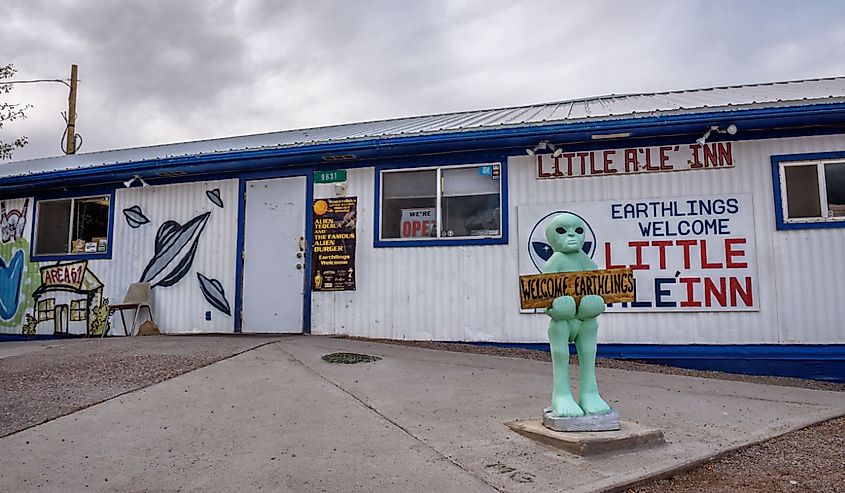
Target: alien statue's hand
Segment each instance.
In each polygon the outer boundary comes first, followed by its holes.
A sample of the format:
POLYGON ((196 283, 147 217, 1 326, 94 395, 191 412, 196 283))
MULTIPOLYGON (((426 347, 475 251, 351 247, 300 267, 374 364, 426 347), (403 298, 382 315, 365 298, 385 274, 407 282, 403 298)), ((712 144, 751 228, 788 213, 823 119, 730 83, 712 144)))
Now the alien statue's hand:
POLYGON ((546 309, 546 314, 554 320, 557 321, 568 321, 574 319, 576 314, 576 304, 574 298, 570 296, 562 296, 557 298, 553 302, 552 307, 546 309))
POLYGON ((581 300, 577 312, 577 318, 580 320, 585 320, 596 317, 605 311, 606 306, 604 301, 599 295, 586 295, 581 300))

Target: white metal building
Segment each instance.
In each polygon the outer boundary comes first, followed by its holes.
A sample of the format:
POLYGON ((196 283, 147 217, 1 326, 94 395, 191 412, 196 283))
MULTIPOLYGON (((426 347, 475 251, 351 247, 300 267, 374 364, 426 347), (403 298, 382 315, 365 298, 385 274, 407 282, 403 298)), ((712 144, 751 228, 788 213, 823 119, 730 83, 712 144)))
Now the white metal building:
POLYGON ((541 233, 543 220, 556 210, 578 213, 590 226, 588 252, 600 266, 631 265, 637 277, 637 303, 613 306, 600 318, 600 353, 672 361, 723 362, 720 368, 739 369, 750 364, 767 372, 845 379, 845 304, 838 301, 845 260, 845 77, 634 95, 616 95, 519 107, 398 119, 6 163, 0 169, 0 332, 7 334, 99 333, 95 310, 120 301, 131 282, 146 281, 153 285, 155 318, 164 333, 298 332, 387 338, 512 343, 546 343, 547 317, 519 310, 517 277, 536 272, 549 255, 541 233), (344 216, 344 235, 326 236, 319 199, 353 198, 353 212, 344 216), (352 258, 335 262, 345 270, 312 271, 316 252, 332 251, 333 237, 354 245, 352 258), (326 290, 340 272, 350 283, 341 290, 326 290), (784 370, 787 360, 798 360, 805 370, 784 370), (43 292, 71 292, 50 298, 55 306, 47 307, 43 292), (77 300, 72 308, 58 302, 65 298, 77 300))

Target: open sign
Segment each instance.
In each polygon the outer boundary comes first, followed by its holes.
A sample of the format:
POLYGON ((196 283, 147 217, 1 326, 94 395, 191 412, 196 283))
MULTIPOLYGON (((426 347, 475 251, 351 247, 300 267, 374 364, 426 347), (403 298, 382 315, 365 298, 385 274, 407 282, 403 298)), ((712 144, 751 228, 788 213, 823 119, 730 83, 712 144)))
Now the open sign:
POLYGON ((401 238, 431 237, 435 236, 436 230, 436 223, 435 208, 412 208, 410 209, 402 209, 402 213, 400 225, 401 238))

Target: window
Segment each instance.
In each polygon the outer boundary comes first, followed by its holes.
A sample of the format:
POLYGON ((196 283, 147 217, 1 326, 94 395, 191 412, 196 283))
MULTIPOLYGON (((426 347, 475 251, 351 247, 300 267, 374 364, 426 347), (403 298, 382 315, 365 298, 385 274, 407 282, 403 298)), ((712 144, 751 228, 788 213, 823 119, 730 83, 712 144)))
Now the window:
POLYGON ((502 238, 502 221, 501 217, 502 201, 500 173, 500 163, 485 163, 410 170, 381 170, 380 175, 381 182, 380 213, 380 240, 399 241, 430 240, 436 241, 451 240, 476 240, 502 238))
POLYGON ((87 320, 88 303, 88 299, 80 299, 78 300, 72 300, 70 306, 70 321, 82 321, 87 320))
POLYGON ((110 208, 110 195, 92 197, 42 200, 37 202, 34 255, 102 254, 108 251, 110 208))
POLYGON ((55 309, 55 300, 51 298, 52 299, 43 300, 39 301, 37 305, 37 321, 42 322, 54 319, 55 309))
POLYGON ((779 162, 780 187, 783 219, 785 223, 799 223, 845 221, 845 159, 833 160, 779 162))

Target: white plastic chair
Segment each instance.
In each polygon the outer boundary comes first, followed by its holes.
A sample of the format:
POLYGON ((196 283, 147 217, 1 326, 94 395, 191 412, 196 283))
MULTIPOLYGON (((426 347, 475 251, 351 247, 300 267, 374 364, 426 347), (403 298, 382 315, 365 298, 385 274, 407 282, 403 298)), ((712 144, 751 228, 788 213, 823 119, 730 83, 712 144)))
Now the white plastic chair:
MULTIPOLYGON (((139 313, 142 308, 147 308, 151 321, 154 321, 151 305, 151 285, 147 282, 141 283, 132 283, 129 287, 122 303, 111 305, 109 307, 111 316, 115 311, 120 311, 124 335, 134 335, 139 313), (127 326, 123 311, 135 309, 131 327, 127 334, 127 326)), ((108 328, 101 333, 104 338, 109 329, 108 328)))

